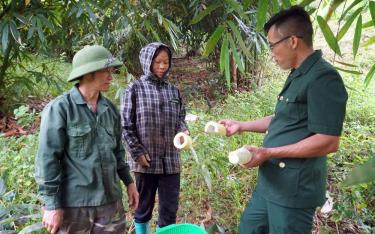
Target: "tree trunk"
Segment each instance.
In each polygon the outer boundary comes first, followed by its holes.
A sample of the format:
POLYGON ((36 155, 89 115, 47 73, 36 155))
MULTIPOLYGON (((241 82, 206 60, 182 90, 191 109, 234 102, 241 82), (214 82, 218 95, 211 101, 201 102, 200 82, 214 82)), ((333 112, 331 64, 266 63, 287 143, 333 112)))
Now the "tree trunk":
POLYGON ((236 89, 238 88, 237 73, 237 69, 236 64, 234 60, 233 54, 231 54, 230 59, 230 76, 232 80, 233 88, 236 89))

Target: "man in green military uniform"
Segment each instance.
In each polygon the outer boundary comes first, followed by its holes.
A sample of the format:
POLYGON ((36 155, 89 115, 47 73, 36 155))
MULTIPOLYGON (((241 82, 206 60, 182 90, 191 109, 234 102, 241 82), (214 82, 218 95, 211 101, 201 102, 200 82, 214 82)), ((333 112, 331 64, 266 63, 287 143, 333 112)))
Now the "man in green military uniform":
POLYGON ((73 68, 67 81, 79 81, 70 91, 61 95, 49 103, 42 112, 38 154, 36 158, 36 180, 39 186, 39 191, 44 203, 43 226, 52 233, 125 233, 125 213, 122 202, 122 192, 120 180, 126 185, 130 207, 136 208, 138 203, 138 192, 130 174, 128 164, 124 161, 125 153, 121 140, 120 116, 115 106, 100 93, 107 91, 111 82, 113 69, 123 64, 113 57, 109 51, 101 46, 95 45, 86 47, 77 52, 73 59, 73 68))
POLYGON ((313 31, 311 22, 308 14, 302 7, 294 6, 276 14, 266 23, 264 28, 267 35, 273 58, 282 69, 292 69, 278 97, 274 114, 254 121, 243 122, 232 120, 225 120, 219 121, 226 126, 228 136, 245 131, 266 133, 262 147, 245 146, 253 155, 253 159, 242 167, 248 168, 259 167, 258 181, 251 198, 241 218, 239 230, 240 234, 255 233, 311 233, 313 217, 316 207, 321 206, 325 201, 327 170, 326 154, 337 151, 345 113, 347 94, 342 79, 336 70, 322 58, 322 52, 313 50, 312 39, 313 31))

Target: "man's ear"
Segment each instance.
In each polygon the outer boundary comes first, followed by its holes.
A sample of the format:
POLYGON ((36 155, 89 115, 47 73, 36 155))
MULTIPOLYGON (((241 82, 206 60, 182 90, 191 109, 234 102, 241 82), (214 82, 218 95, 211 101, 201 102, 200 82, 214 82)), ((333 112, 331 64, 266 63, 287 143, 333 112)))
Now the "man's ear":
POLYGON ((297 37, 293 36, 291 37, 292 41, 291 39, 292 47, 292 49, 297 49, 297 47, 299 44, 300 43, 297 37))

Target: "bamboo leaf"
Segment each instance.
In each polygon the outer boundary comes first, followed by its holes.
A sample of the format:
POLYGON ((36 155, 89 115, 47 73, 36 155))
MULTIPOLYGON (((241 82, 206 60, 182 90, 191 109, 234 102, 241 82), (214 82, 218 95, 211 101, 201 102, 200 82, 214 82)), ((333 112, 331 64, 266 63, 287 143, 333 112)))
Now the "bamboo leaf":
POLYGON ((307 12, 310 16, 311 15, 318 9, 316 8, 310 8, 312 9, 308 9, 307 12))
POLYGON ((36 15, 38 16, 38 17, 41 21, 42 22, 43 22, 45 26, 46 26, 51 30, 53 30, 53 26, 51 22, 43 15, 41 14, 36 15))
MULTIPOLYGON (((88 13, 90 22, 95 23, 97 18, 97 17, 90 6, 88 5, 86 5, 86 10, 88 13)), ((49 20, 48 22, 50 22, 49 20)))
POLYGON ((374 28, 375 26, 375 3, 374 1, 370 1, 369 3, 369 7, 372 20, 374 28))
POLYGON ((362 27, 363 29, 368 28, 373 26, 373 22, 371 20, 367 22, 363 24, 362 23, 362 27))
POLYGON ((303 7, 304 7, 310 4, 316 0, 303 0, 299 5, 303 7))
POLYGON ((239 53, 237 51, 236 45, 232 36, 230 35, 232 34, 228 34, 228 38, 230 43, 232 52, 234 56, 237 66, 242 73, 246 72, 245 71, 244 63, 243 62, 239 55, 239 53))
POLYGON ((357 68, 358 66, 354 64, 346 63, 341 61, 335 60, 335 62, 339 63, 345 66, 350 67, 357 68))
POLYGON ((272 12, 275 13, 279 12, 280 10, 280 6, 278 0, 272 0, 272 12))
POLYGON ((35 28, 36 27, 31 26, 28 31, 27 35, 27 39, 30 39, 32 36, 34 32, 35 28))
POLYGON ((344 186, 349 186, 358 184, 363 183, 367 183, 373 181, 375 181, 375 157, 372 157, 371 159, 362 165, 358 166, 351 172, 343 183, 344 186))
POLYGON ((210 191, 212 191, 212 182, 209 170, 207 168, 204 163, 203 165, 202 163, 201 168, 201 172, 204 179, 209 190, 210 191))
POLYGON ((261 34, 258 34, 257 36, 259 41, 262 43, 262 48, 266 49, 270 46, 268 46, 268 42, 265 36, 261 34))
POLYGON ((189 25, 195 24, 201 21, 202 19, 213 11, 217 9, 217 8, 221 6, 220 4, 213 4, 209 6, 204 10, 202 11, 197 15, 190 21, 189 25))
POLYGON ((358 18, 356 25, 354 37, 353 42, 353 54, 354 58, 355 58, 358 51, 359 46, 361 37, 362 29, 362 17, 361 14, 358 18))
POLYGON ((37 18, 36 23, 37 21, 36 27, 40 41, 43 43, 44 43, 45 39, 44 32, 43 34, 42 28, 42 24, 39 18, 37 18))
POLYGON ((177 42, 176 44, 177 37, 176 39, 172 31, 170 29, 168 32, 170 37, 171 43, 175 51, 176 50, 178 49, 177 42))
POLYGON ((10 22, 10 27, 11 33, 15 41, 16 41, 20 44, 21 44, 21 40, 19 31, 18 31, 16 23, 12 20, 10 22))
POLYGON ((340 17, 339 21, 343 20, 348 12, 354 8, 358 3, 362 2, 362 0, 355 0, 343 13, 340 17))
POLYGON ((257 20, 256 25, 256 29, 257 31, 261 31, 266 20, 267 12, 267 5, 268 7, 267 1, 262 0, 258 0, 257 20))
POLYGON ((365 47, 366 47, 374 43, 375 41, 375 36, 372 36, 371 38, 366 41, 363 45, 365 47))
POLYGON ((176 36, 177 38, 178 34, 181 34, 180 28, 176 25, 175 24, 173 21, 169 20, 166 20, 169 22, 170 28, 174 33, 176 36))
MULTIPOLYGON (((292 4, 291 4, 290 0, 282 0, 282 5, 284 9, 287 8, 291 7, 292 4)), ((267 2, 266 0, 265 2, 267 2)))
POLYGON ((242 19, 245 19, 250 20, 243 10, 243 8, 241 4, 235 0, 225 0, 226 3, 241 16, 242 19))
POLYGON ((4 180, 0 177, 0 196, 6 192, 6 188, 4 180))
POLYGON ((233 0, 225 0, 225 2, 229 4, 235 11, 239 12, 243 12, 242 4, 241 6, 237 1, 233 0))
POLYGON ((159 36, 152 27, 149 21, 150 20, 145 20, 145 21, 144 23, 148 31, 150 31, 154 37, 157 41, 161 41, 161 40, 159 36))
POLYGON ((2 31, 2 46, 3 52, 4 54, 8 46, 9 40, 9 24, 5 24, 2 31))
POLYGON ((344 2, 344 0, 333 0, 330 5, 326 16, 325 19, 327 21, 329 20, 332 15, 332 14, 337 8, 340 4, 344 2))
POLYGON ((31 18, 32 27, 36 27, 37 21, 36 23, 37 17, 35 16, 31 18))
POLYGON ((259 44, 258 37, 254 37, 253 39, 253 43, 255 46, 255 50, 256 48, 257 53, 261 53, 261 45, 259 44))
POLYGON ((235 58, 236 64, 239 69, 241 73, 245 73, 244 63, 243 62, 239 55, 235 46, 235 45, 232 47, 231 47, 234 58, 235 58))
POLYGON ((226 81, 228 88, 230 88, 231 81, 230 72, 230 61, 229 57, 230 55, 228 49, 228 40, 227 43, 226 52, 224 56, 225 56, 225 62, 224 66, 226 81))
POLYGON ((362 10, 363 9, 362 7, 358 9, 354 12, 353 13, 347 20, 344 25, 340 30, 338 33, 337 37, 337 41, 340 41, 346 33, 355 19, 362 10))
POLYGON ((252 1, 253 0, 244 0, 243 3, 243 8, 245 9, 249 8, 252 1))
POLYGON ((157 12, 157 16, 159 25, 162 25, 163 21, 163 17, 162 16, 159 12, 158 10, 157 12))
POLYGON ((373 78, 375 73, 375 64, 373 64, 371 68, 367 74, 364 82, 366 88, 368 86, 370 82, 373 78))
POLYGON ((148 42, 148 41, 142 33, 136 28, 135 29, 132 25, 132 27, 136 34, 138 38, 139 39, 143 41, 144 43, 148 42))
POLYGON ((5 22, 0 22, 0 34, 1 34, 3 27, 5 24, 5 22))
POLYGON ((332 31, 327 23, 321 16, 317 16, 317 19, 318 23, 326 41, 331 49, 340 56, 341 56, 341 52, 337 41, 332 31))
POLYGON ((206 56, 207 56, 212 52, 223 33, 225 28, 224 27, 223 25, 219 25, 214 32, 210 37, 207 42, 206 45, 203 55, 206 56))
POLYGON ((77 11, 76 18, 79 18, 82 14, 84 10, 81 5, 80 5, 77 11))
POLYGON ((19 21, 23 24, 27 24, 27 18, 24 16, 17 13, 14 13, 14 15, 17 19, 19 21))
POLYGON ((229 39, 225 38, 222 45, 221 49, 220 58, 220 72, 222 73, 224 71, 225 67, 225 55, 228 54, 228 40, 229 39))
POLYGON ((247 57, 249 59, 251 59, 251 55, 243 40, 240 32, 234 24, 233 22, 229 21, 227 21, 227 22, 238 42, 242 51, 247 57))
POLYGON ((164 28, 168 33, 169 29, 169 22, 168 21, 164 19, 164 16, 162 19, 162 23, 161 26, 162 24, 164 28))
POLYGON ((344 72, 349 73, 356 75, 360 75, 364 73, 358 71, 345 69, 335 66, 336 69, 344 72))
MULTIPOLYGON (((9 213, 9 209, 5 208, 4 206, 0 206, 0 217, 2 220, 9 215, 10 211, 9 213)), ((0 136, 4 136, 2 135, 4 134, 0 135, 0 136)), ((0 197, 1 199, 1 194, 0 197)))

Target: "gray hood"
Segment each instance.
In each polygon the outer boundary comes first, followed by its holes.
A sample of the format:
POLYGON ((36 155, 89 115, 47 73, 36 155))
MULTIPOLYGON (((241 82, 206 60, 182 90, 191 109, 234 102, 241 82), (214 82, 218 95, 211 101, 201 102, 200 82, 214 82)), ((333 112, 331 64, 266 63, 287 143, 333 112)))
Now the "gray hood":
POLYGON ((166 45, 162 43, 156 42, 154 42, 147 45, 141 49, 139 57, 141 66, 143 71, 143 76, 142 74, 141 78, 146 78, 150 76, 154 76, 151 71, 151 68, 152 60, 157 49, 162 46, 167 48, 169 51, 169 59, 170 59, 169 63, 170 65, 168 70, 163 78, 164 81, 167 77, 172 64, 171 58, 172 56, 170 48, 166 45))

